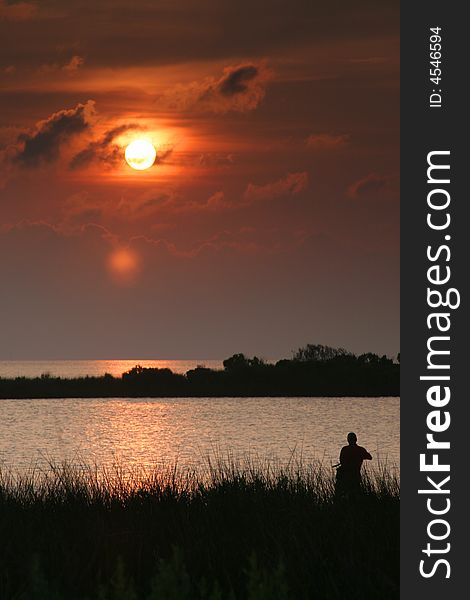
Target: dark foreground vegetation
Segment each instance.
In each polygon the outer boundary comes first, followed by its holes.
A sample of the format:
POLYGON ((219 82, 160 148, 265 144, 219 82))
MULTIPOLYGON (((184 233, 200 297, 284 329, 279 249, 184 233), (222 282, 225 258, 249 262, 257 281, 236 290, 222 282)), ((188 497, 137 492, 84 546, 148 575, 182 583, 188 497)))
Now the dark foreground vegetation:
POLYGON ((67 379, 45 375, 31 379, 20 377, 13 379, 0 379, 0 398, 130 397, 168 397, 281 396, 399 396, 399 364, 387 357, 369 353, 357 356, 344 350, 318 345, 308 345, 295 353, 292 359, 284 359, 274 363, 268 363, 256 357, 248 358, 241 354, 237 354, 225 360, 223 369, 213 370, 201 366, 184 374, 175 374, 170 369, 144 368, 138 365, 118 378, 108 374, 101 377, 88 377, 67 379))
POLYGON ((209 466, 205 473, 169 469, 129 476, 117 470, 110 472, 68 465, 53 466, 46 472, 34 471, 20 478, 0 473, 0 599, 186 600, 274 600, 301 599, 338 600, 399 599, 399 485, 386 471, 366 478, 363 497, 335 499, 332 474, 321 468, 239 465, 232 462, 209 466))

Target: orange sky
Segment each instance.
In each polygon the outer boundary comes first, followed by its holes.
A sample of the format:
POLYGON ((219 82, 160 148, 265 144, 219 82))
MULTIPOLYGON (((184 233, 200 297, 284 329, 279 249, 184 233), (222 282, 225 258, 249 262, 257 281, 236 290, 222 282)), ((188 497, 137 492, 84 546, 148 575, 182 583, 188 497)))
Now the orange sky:
POLYGON ((0 324, 3 334, 0 358, 223 357, 238 351, 272 357, 286 355, 305 342, 336 344, 358 351, 398 352, 399 31, 397 2, 259 2, 202 0, 114 2, 55 1, 0 3, 0 34, 4 50, 0 59, 0 275, 6 291, 1 300, 0 324), (135 172, 124 162, 124 147, 139 136, 153 140, 158 160, 149 171, 135 172))

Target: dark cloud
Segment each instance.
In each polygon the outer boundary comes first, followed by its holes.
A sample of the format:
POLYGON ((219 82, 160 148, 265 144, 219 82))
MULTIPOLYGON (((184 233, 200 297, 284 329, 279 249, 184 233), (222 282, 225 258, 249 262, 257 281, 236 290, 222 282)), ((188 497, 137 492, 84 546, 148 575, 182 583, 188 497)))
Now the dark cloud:
POLYGON ((161 108, 183 111, 198 111, 218 113, 237 112, 246 112, 256 109, 264 97, 267 84, 274 74, 263 62, 258 65, 249 63, 240 65, 225 67, 220 78, 210 77, 184 85, 179 85, 169 89, 164 93, 159 95, 156 99, 159 103, 161 108))
POLYGON ((361 197, 366 197, 374 193, 387 189, 390 184, 390 178, 376 173, 371 173, 353 183, 348 187, 348 195, 352 198, 357 199, 361 197))
POLYGON ((72 159, 69 166, 73 170, 78 169, 89 165, 97 160, 104 163, 112 165, 122 160, 122 149, 118 145, 113 143, 115 138, 124 133, 130 130, 139 129, 139 125, 130 123, 118 126, 109 130, 98 140, 93 141, 84 149, 75 155, 72 159))
POLYGON ((259 75, 259 68, 253 65, 246 65, 228 71, 219 83, 218 89, 223 96, 232 96, 237 94, 241 94, 247 91, 250 83, 252 81, 259 75))
POLYGON ((221 78, 214 82, 208 80, 195 105, 216 112, 226 112, 231 111, 244 112, 256 109, 265 96, 266 85, 273 73, 263 65, 245 64, 241 65, 226 67, 221 78))
MULTIPOLYGON (((139 124, 131 123, 118 126, 107 131, 100 139, 90 142, 88 146, 76 154, 72 159, 69 165, 70 169, 74 170, 86 167, 97 161, 108 166, 114 166, 122 162, 123 158, 123 148, 114 142, 117 137, 129 131, 143 129, 139 124)), ((161 164, 173 153, 173 146, 167 145, 158 149, 155 164, 161 164)))
POLYGON ((35 167, 41 164, 54 161, 59 158, 61 145, 72 137, 85 131, 90 125, 90 118, 94 112, 94 102, 90 99, 87 103, 78 105, 71 109, 58 111, 46 119, 37 123, 33 131, 18 135, 18 147, 12 157, 13 162, 25 167, 35 167))

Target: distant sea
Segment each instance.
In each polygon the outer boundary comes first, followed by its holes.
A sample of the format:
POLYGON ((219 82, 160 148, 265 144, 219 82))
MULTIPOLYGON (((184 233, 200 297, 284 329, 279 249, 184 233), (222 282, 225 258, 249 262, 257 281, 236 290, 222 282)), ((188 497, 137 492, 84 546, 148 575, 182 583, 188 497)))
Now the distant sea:
POLYGON ((137 365, 145 367, 168 368, 177 373, 184 373, 199 366, 215 369, 223 367, 222 360, 191 359, 185 360, 152 360, 135 358, 137 359, 93 360, 48 360, 42 361, 38 360, 18 361, 0 361, 0 377, 6 378, 23 377, 36 377, 46 374, 63 377, 98 376, 108 373, 114 376, 120 376, 125 372, 137 365))

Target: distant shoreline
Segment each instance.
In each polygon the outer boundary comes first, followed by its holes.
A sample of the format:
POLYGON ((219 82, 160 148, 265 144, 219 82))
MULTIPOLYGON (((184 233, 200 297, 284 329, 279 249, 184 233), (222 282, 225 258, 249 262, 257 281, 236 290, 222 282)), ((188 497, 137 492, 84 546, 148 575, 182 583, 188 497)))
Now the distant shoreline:
MULTIPOLYGON (((48 374, 54 377, 68 378, 93 377, 100 377, 108 373, 118 378, 125 372, 139 364, 145 367, 158 368, 170 368, 173 372, 185 374, 188 370, 201 366, 213 369, 223 369, 223 358, 211 359, 194 358, 190 359, 159 359, 139 357, 116 359, 74 359, 26 360, 0 360, 0 378, 13 379, 18 377, 35 378, 48 374)), ((267 360, 267 362, 275 362, 275 360, 267 360)))
POLYGON ((237 354, 223 361, 223 369, 212 369, 200 366, 183 373, 176 373, 168 368, 148 368, 137 365, 119 377, 109 375, 66 378, 45 374, 39 377, 0 378, 0 399, 76 398, 147 397, 151 398, 180 397, 355 397, 399 397, 400 365, 389 358, 369 353, 357 356, 340 349, 311 345, 298 351, 293 358, 280 360, 275 363, 268 363, 256 357, 248 358, 242 354, 237 354))

